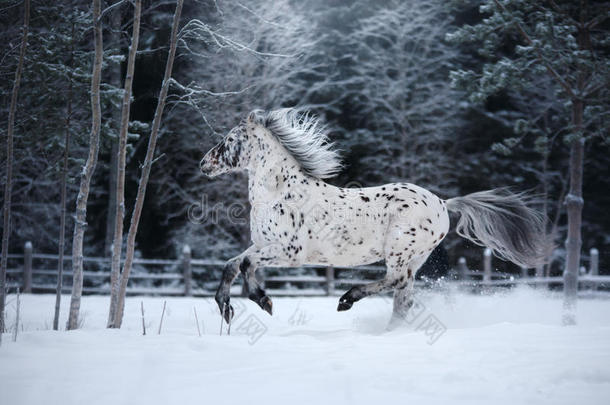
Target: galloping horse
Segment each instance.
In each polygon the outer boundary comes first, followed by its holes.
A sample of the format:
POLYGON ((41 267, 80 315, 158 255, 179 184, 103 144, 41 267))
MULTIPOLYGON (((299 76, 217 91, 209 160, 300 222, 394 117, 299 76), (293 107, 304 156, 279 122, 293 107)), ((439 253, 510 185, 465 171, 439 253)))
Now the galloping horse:
POLYGON ((249 177, 250 226, 252 246, 227 262, 215 298, 225 320, 229 324, 234 312, 230 304, 230 287, 241 270, 249 298, 272 315, 272 302, 253 275, 258 267, 294 267, 307 264, 318 265, 354 266, 385 260, 387 270, 383 279, 350 289, 339 300, 338 311, 348 310, 357 301, 367 296, 394 290, 393 321, 400 320, 412 304, 412 290, 416 273, 435 247, 439 245, 449 230, 449 212, 459 213, 458 234, 480 245, 488 247, 499 257, 526 267, 534 267, 545 260, 544 223, 539 213, 527 206, 528 197, 523 194, 513 194, 505 189, 490 190, 444 200, 424 188, 408 183, 394 183, 364 188, 341 188, 325 183, 322 179, 331 177, 341 169, 339 157, 318 119, 293 109, 283 109, 269 112, 254 110, 200 161, 201 172, 211 177, 236 170, 247 170, 249 177))

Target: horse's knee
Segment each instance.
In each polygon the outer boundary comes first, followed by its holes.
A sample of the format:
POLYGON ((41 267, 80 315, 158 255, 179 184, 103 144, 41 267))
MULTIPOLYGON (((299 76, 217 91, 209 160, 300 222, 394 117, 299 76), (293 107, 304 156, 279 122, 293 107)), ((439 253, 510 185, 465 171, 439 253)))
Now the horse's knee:
POLYGON ((224 267, 222 276, 221 285, 224 284, 231 284, 239 271, 238 263, 232 260, 231 260, 226 263, 224 267))
POLYGON ((215 296, 215 300, 219 306, 222 301, 222 294, 220 288, 221 287, 219 287, 216 292, 215 296))
POLYGON ((248 271, 251 265, 251 261, 250 260, 247 256, 243 258, 239 264, 239 269, 243 276, 246 277, 248 276, 248 271))
POLYGON ((237 270, 234 262, 230 261, 225 264, 223 271, 222 277, 215 295, 215 299, 220 308, 224 304, 228 303, 229 298, 230 294, 230 287, 236 275, 238 270, 237 270))

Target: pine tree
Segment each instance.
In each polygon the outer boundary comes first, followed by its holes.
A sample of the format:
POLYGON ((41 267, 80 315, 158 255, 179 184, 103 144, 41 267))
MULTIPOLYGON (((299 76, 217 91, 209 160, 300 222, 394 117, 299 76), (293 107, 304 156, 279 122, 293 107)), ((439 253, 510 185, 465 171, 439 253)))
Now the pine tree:
POLYGON ((536 84, 535 77, 544 74, 552 78, 556 97, 565 108, 559 114, 570 116, 568 130, 564 138, 570 147, 569 171, 570 185, 565 201, 568 215, 568 229, 566 243, 566 267, 564 272, 565 310, 564 323, 573 325, 578 273, 580 263, 582 212, 584 203, 582 192, 585 141, 596 136, 602 136, 607 133, 607 105, 610 75, 607 48, 609 44, 607 33, 599 27, 609 16, 609 3, 578 0, 533 2, 524 0, 484 0, 479 10, 486 17, 475 25, 465 25, 447 38, 456 42, 473 42, 481 44, 481 54, 489 58, 479 71, 471 70, 457 70, 452 73, 454 85, 468 90, 473 101, 480 101, 505 88, 510 88, 517 91, 536 84))

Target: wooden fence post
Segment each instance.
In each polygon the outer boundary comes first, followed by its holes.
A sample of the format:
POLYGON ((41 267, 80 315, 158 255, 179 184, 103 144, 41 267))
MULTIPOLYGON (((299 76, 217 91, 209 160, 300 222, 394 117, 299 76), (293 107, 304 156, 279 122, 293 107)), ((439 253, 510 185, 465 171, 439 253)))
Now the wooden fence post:
POLYGON ((521 274, 521 278, 525 278, 529 277, 529 273, 528 268, 524 267, 520 267, 521 274))
POLYGON ((184 296, 191 296, 192 294, 191 288, 192 280, 191 255, 191 249, 189 245, 184 245, 182 253, 183 253, 182 262, 183 269, 184 287, 184 296))
POLYGON ((326 295, 329 296, 334 294, 334 267, 330 266, 326 268, 326 295))
MULTIPOLYGON (((591 248, 590 251, 589 274, 591 276, 598 276, 599 274, 599 253, 598 249, 594 248, 591 248)), ((593 290, 597 290, 598 288, 598 284, 594 281, 592 281, 590 285, 593 290)))
POLYGON ((590 248, 590 269, 589 274, 592 276, 598 276, 599 274, 599 253, 598 249, 594 248, 590 248))
POLYGON ((487 248, 484 250, 483 267, 484 271, 483 272, 483 283, 489 283, 491 280, 492 264, 492 253, 491 249, 487 248))
POLYGON ((458 273, 461 280, 466 280, 467 278, 468 267, 467 266, 466 260, 463 256, 458 259, 458 273))
POLYGON ((24 256, 23 279, 23 293, 31 293, 32 289, 32 259, 33 247, 31 241, 26 241, 24 248, 24 256))

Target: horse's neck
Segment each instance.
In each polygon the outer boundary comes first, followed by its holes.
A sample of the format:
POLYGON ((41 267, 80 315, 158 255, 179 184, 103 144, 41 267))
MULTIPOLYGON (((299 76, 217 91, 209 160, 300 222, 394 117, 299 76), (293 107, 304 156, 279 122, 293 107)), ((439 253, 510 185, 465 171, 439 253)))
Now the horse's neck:
POLYGON ((257 155, 255 165, 248 171, 249 183, 249 198, 250 202, 260 202, 274 199, 287 190, 287 180, 292 182, 299 181, 305 177, 295 159, 291 156, 279 145, 270 144, 271 152, 257 155))

